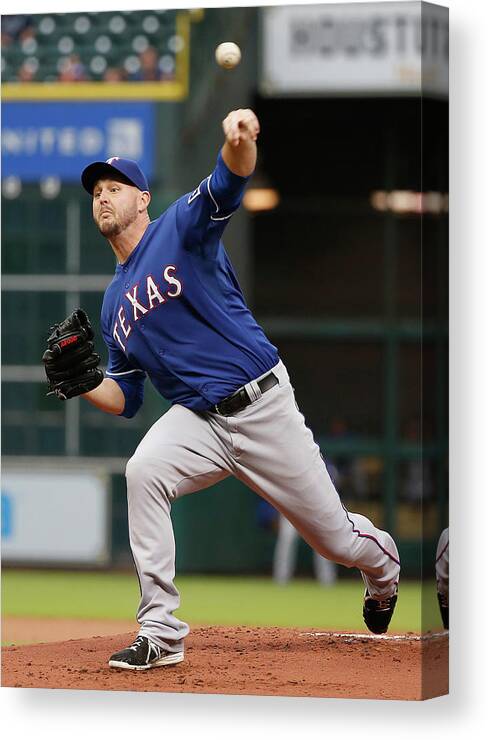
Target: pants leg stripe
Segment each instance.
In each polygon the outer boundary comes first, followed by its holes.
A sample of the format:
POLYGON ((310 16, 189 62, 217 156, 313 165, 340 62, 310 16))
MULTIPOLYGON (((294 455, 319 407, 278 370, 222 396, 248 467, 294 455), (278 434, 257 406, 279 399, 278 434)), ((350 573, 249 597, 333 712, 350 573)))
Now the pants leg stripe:
POLYGON ((449 541, 448 541, 439 555, 436 559, 436 563, 441 559, 449 546, 449 541))
POLYGON ((350 519, 349 513, 343 503, 342 506, 346 514, 348 520, 352 526, 353 532, 357 534, 358 537, 370 539, 371 541, 375 542, 380 549, 392 560, 397 564, 400 565, 400 561, 396 558, 383 547, 374 536, 364 533, 357 529, 355 524, 351 518, 350 519))

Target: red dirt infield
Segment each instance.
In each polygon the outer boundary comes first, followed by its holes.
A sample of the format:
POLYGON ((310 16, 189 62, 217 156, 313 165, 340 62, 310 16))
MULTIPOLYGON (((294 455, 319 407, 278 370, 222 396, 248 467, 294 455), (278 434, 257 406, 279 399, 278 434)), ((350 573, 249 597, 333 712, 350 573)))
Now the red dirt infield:
POLYGON ((136 672, 112 669, 107 664, 109 655, 131 643, 136 632, 29 645, 10 646, 2 649, 2 686, 8 687, 100 690, 306 697, 393 699, 418 700, 442 695, 448 692, 448 633, 420 636, 414 634, 379 636, 273 628, 225 627, 195 627, 185 642, 185 661, 177 665, 136 672))

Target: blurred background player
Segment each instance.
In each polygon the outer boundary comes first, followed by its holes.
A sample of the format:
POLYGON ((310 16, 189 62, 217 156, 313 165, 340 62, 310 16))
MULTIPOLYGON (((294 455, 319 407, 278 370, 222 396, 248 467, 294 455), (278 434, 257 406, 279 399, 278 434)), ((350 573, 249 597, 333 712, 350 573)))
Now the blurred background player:
MULTIPOLYGON (((300 539, 300 534, 284 515, 278 514, 278 531, 273 560, 273 578, 275 582, 283 585, 288 583, 292 579, 295 569, 298 544, 300 539)), ((330 586, 335 583, 337 575, 337 568, 335 564, 322 556, 313 550, 313 563, 315 576, 318 582, 324 586, 330 586)))

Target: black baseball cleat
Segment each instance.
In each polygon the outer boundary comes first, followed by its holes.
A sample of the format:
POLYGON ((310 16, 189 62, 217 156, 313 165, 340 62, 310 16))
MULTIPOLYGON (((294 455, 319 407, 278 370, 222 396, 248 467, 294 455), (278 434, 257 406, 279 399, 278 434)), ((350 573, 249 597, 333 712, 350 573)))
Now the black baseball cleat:
POLYGON ((146 670, 155 667, 177 664, 184 660, 184 652, 179 652, 171 653, 161 648, 152 642, 146 637, 142 636, 138 636, 134 642, 128 647, 112 655, 109 661, 109 666, 115 668, 133 670, 146 670))
POLYGON ((390 622, 393 615, 397 600, 398 594, 398 589, 393 596, 379 600, 373 599, 366 590, 364 597, 363 614, 364 621, 369 630, 376 634, 381 634, 386 633, 390 622))
POLYGON ((440 611, 444 628, 447 630, 449 629, 449 599, 448 594, 444 594, 439 592, 437 594, 440 611))

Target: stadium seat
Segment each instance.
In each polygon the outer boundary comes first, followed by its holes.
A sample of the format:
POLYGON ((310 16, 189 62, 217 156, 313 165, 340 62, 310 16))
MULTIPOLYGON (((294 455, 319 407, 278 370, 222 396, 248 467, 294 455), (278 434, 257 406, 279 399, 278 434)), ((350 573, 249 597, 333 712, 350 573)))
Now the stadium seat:
POLYGON ((88 79, 98 80, 103 78, 104 69, 111 67, 123 69, 129 59, 129 73, 137 71, 137 56, 149 46, 155 46, 160 56, 175 56, 176 48, 172 49, 170 40, 175 36, 177 11, 146 10, 142 11, 88 12, 32 15, 33 37, 22 44, 14 43, 2 49, 3 69, 3 81, 8 82, 18 80, 18 73, 26 59, 36 60, 39 64, 35 76, 36 82, 57 79, 60 60, 76 53, 85 67, 88 79))

